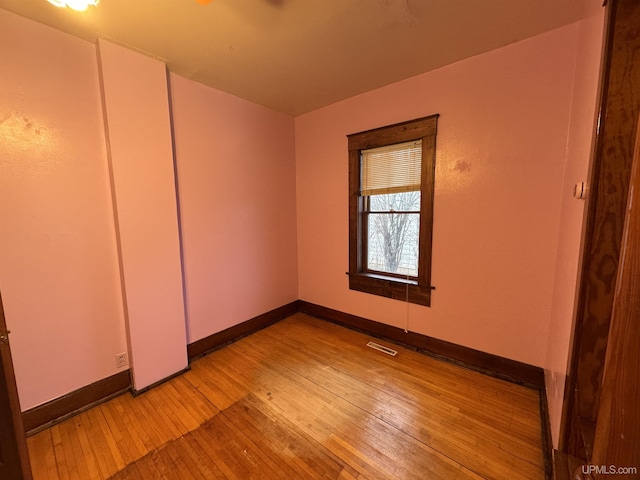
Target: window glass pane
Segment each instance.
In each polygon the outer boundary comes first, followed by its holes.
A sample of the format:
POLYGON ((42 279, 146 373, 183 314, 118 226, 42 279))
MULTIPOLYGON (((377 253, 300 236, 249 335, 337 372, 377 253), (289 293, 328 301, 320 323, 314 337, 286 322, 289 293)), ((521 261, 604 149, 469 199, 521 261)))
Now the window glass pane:
POLYGON ((374 212, 404 212, 411 211, 420 212, 420 191, 411 191, 413 192, 397 193, 393 194, 373 195, 369 197, 370 202, 369 207, 369 211, 374 212))
POLYGON ((367 268, 371 270, 417 277, 418 273, 419 233, 419 213, 396 214, 392 213, 369 213, 368 218, 368 237, 367 268))

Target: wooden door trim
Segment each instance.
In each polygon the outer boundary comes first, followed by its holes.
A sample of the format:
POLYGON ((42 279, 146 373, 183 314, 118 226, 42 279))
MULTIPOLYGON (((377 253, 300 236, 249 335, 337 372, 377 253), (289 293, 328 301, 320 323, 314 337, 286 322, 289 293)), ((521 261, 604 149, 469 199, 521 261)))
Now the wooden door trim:
POLYGON ((565 388, 559 448, 561 452, 589 457, 588 452, 578 452, 575 447, 584 430, 587 438, 585 443, 588 451, 593 440, 593 428, 582 429, 579 425, 589 424, 595 426, 607 339, 601 332, 608 332, 616 280, 616 273, 618 264, 635 136, 635 120, 640 109, 640 98, 637 87, 640 82, 637 70, 630 68, 640 47, 640 39, 636 34, 640 5, 636 0, 612 0, 607 3, 607 32, 601 84, 601 101, 599 123, 593 160, 581 273, 569 373, 565 388))
MULTIPOLYGON (((4 438, 2 442, 11 448, 3 453, 11 460, 17 460, 20 465, 12 464, 6 468, 11 468, 10 473, 18 475, 19 480, 31 480, 32 476, 19 400, 9 341, 6 345, 0 342, 0 355, 2 368, 0 368, 0 381, 4 383, 0 388, 6 388, 8 395, 8 406, 2 405, 3 409, 7 407, 10 412, 10 422, 6 425, 0 425, 0 433, 4 438)), ((0 330, 6 330, 6 324, 1 295, 0 296, 0 330)))
POLYGON ((638 197, 640 193, 640 116, 638 122, 635 150, 626 214, 619 267, 603 379, 594 443, 593 464, 635 468, 635 476, 640 468, 640 410, 637 405, 640 394, 640 376, 637 369, 640 362, 640 298, 637 293, 640 289, 640 205, 638 197))

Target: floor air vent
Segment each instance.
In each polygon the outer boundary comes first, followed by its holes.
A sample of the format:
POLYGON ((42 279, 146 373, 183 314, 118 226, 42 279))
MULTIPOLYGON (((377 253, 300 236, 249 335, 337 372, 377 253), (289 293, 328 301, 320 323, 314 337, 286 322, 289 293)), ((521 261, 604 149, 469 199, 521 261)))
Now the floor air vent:
POLYGON ((395 356, 398 352, 394 350, 383 345, 374 342, 370 342, 366 345, 369 347, 377 350, 392 356, 395 356))

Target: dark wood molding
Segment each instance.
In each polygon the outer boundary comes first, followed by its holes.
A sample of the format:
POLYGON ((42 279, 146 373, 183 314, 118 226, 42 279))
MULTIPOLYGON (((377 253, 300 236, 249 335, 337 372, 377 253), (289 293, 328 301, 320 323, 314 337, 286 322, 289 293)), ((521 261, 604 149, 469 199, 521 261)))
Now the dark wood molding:
POLYGON ((375 337, 396 343, 449 362, 458 364, 473 370, 535 389, 544 389, 544 372, 542 368, 491 354, 413 332, 405 333, 403 329, 395 327, 304 301, 300 301, 300 311, 331 322, 357 330, 375 337))
POLYGON ((244 322, 221 331, 194 342, 187 345, 187 349, 189 361, 192 361, 213 351, 268 326, 293 314, 299 311, 299 300, 290 303, 255 317, 244 322))
POLYGON ((551 425, 546 388, 546 385, 539 389, 540 412, 542 447, 542 451, 544 459, 545 475, 546 480, 553 480, 554 462, 554 455, 553 442, 551 430, 551 425))
POLYGON ((347 135, 350 150, 369 149, 401 142, 414 140, 425 137, 436 135, 437 127, 437 121, 440 114, 435 114, 369 130, 347 135))
POLYGON ((607 2, 606 41, 601 81, 599 121, 592 162, 581 273, 569 373, 565 388, 559 448, 561 452, 586 462, 590 462, 600 399, 604 368, 617 274, 636 130, 636 123, 640 109, 640 71, 635 67, 640 49, 640 36, 638 32, 638 19, 640 15, 640 4, 635 0, 614 0, 607 2))
POLYGON ((640 117, 638 122, 630 187, 630 194, 628 198, 618 274, 614 298, 611 322, 594 440, 592 462, 596 465, 636 466, 636 471, 633 477, 638 478, 637 468, 640 467, 640 410, 637 403, 640 398, 640 376, 639 372, 640 356, 640 292, 640 204, 635 196, 640 190, 640 117))
POLYGON ((7 328, 2 299, 0 294, 0 477, 18 480, 32 480, 33 476, 31 469, 28 448, 25 439, 25 433, 10 346, 10 332, 7 328))
POLYGON ((128 369, 93 383, 53 400, 23 412, 23 423, 28 435, 32 435, 43 429, 58 423, 70 417, 130 390, 131 386, 130 372, 128 369))
POLYGON ((347 135, 348 141, 349 199, 348 205, 349 217, 349 289, 405 301, 430 307, 432 289, 431 280, 432 241, 435 169, 436 159, 436 134, 439 114, 424 117, 359 133, 347 135), (422 140, 421 172, 418 273, 415 282, 402 281, 393 275, 387 275, 382 272, 369 271, 366 266, 368 229, 366 217, 368 208, 368 201, 361 193, 361 150, 390 145, 413 140, 422 140))
POLYGON ((183 369, 160 380, 140 389, 131 388, 131 393, 134 397, 142 394, 154 388, 175 378, 190 370, 191 368, 189 364, 187 367, 183 369))

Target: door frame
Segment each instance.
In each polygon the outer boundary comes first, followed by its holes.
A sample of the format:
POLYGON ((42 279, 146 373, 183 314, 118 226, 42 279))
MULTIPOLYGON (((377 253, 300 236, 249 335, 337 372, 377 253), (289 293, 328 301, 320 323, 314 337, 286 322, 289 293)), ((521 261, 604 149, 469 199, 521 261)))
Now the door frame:
POLYGON ((636 121, 640 107, 640 96, 636 87, 640 79, 636 70, 630 69, 640 45, 640 39, 634 34, 640 9, 637 0, 605 0, 607 11, 604 54, 600 93, 599 125, 596 134, 589 194, 581 272, 568 374, 565 389, 558 451, 587 462, 591 462, 604 369, 619 259, 636 134, 636 121))
POLYGON ((32 475, 18 394, 10 348, 1 294, 0 292, 0 478, 20 480, 32 480, 32 475))

